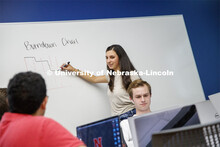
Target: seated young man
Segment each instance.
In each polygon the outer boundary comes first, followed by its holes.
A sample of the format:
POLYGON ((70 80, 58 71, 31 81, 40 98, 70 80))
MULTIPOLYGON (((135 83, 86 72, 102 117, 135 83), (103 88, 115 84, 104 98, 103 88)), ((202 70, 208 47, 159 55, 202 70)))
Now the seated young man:
POLYGON ((44 79, 39 74, 31 72, 17 73, 9 82, 7 92, 8 92, 9 112, 5 112, 0 123, 0 146, 3 147, 74 147, 85 146, 84 143, 75 137, 62 126, 54 120, 47 118, 43 116, 45 112, 48 99, 46 92, 46 87, 44 79))
MULTIPOLYGON (((152 111, 150 110, 151 98, 151 86, 145 81, 139 79, 134 81, 129 85, 127 92, 129 93, 130 99, 134 104, 136 109, 136 115, 133 116, 135 116, 148 113, 152 111)), ((128 147, 134 147, 132 137, 128 121, 127 119, 120 121, 120 126, 121 126, 124 138, 125 141, 128 147)))

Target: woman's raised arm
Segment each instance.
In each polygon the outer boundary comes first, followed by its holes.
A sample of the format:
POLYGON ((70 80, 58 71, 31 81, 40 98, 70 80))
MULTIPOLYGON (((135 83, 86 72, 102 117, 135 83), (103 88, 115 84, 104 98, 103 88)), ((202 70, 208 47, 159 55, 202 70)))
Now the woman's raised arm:
POLYGON ((88 73, 83 72, 78 69, 75 68, 69 64, 65 66, 63 65, 65 65, 64 63, 61 67, 62 70, 66 70, 70 72, 76 72, 78 76, 87 81, 93 83, 108 83, 108 81, 105 75, 101 76, 95 76, 88 73))

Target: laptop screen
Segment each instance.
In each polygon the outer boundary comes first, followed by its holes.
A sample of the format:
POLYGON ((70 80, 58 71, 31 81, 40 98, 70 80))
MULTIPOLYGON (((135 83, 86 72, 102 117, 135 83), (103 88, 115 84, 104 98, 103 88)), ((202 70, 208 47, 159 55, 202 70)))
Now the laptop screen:
POLYGON ((129 122, 131 131, 133 139, 134 146, 143 147, 148 147, 152 146, 151 141, 152 134, 160 132, 161 130, 165 130, 175 128, 192 125, 196 124, 200 124, 200 119, 199 121, 197 110, 195 106, 196 105, 191 105, 187 106, 168 109, 155 112, 151 112, 151 113, 135 117, 128 118, 129 122))
POLYGON ((116 147, 121 147, 122 145, 121 141, 121 137, 119 121, 119 117, 117 116, 113 117, 107 118, 106 119, 98 121, 88 124, 80 126, 77 127, 77 137, 81 139, 87 146, 92 147, 103 147, 107 146, 116 147))

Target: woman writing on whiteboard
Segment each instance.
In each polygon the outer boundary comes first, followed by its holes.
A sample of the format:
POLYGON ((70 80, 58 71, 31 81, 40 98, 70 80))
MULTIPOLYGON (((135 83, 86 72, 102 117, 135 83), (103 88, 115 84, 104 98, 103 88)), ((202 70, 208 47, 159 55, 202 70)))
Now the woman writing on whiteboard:
MULTIPOLYGON (((108 83, 109 88, 108 89, 108 95, 110 99, 111 107, 111 114, 114 115, 120 115, 126 112, 133 115, 135 113, 134 110, 134 104, 130 101, 128 93, 126 91, 128 87, 131 82, 137 79, 140 79, 138 75, 132 74, 125 74, 126 72, 129 73, 134 73, 136 70, 123 48, 119 45, 112 45, 107 48, 106 53, 106 57, 107 69, 109 74, 108 75, 98 76, 92 76, 85 74, 77 75, 80 77, 89 82, 94 83, 108 83), (110 74, 112 73, 117 73, 115 74, 110 74)), ((68 65, 64 67, 63 65, 61 66, 62 70, 66 70, 72 72, 76 72, 80 73, 81 71, 68 64, 68 65)))

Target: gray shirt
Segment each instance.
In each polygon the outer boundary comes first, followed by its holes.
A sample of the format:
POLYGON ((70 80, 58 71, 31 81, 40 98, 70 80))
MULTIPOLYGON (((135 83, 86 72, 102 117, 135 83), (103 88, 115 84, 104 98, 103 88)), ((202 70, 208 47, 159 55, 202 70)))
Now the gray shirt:
MULTIPOLYGON (((123 86, 122 80, 122 76, 117 74, 115 75, 114 88, 112 93, 109 88, 107 94, 108 94, 111 106, 111 112, 112 116, 117 115, 119 115, 126 112, 131 110, 135 108, 133 103, 132 102, 129 98, 129 94, 128 94, 123 86)), ((138 75, 132 74, 130 76, 132 81, 137 80, 135 79, 140 79, 138 75)), ((110 79, 108 75, 106 75, 106 76, 109 82, 110 79)))

